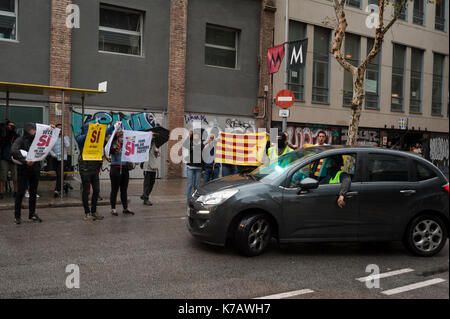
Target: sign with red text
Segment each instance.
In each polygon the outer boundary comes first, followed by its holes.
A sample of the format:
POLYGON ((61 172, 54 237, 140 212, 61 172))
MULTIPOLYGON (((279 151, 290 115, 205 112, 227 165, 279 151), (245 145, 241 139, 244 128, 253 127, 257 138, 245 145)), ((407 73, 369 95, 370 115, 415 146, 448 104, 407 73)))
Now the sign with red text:
POLYGON ((32 144, 29 150, 27 156, 25 160, 35 162, 44 160, 48 154, 53 148, 56 142, 59 137, 60 129, 58 128, 53 128, 47 125, 41 124, 36 124, 36 134, 32 144))
POLYGON ((122 162, 127 162, 136 163, 147 162, 149 158, 149 152, 151 144, 152 134, 151 132, 131 131, 125 129, 123 136, 122 158, 122 162))
POLYGON ((89 127, 84 146, 82 156, 84 161, 102 161, 103 151, 103 147, 104 145, 107 126, 102 124, 92 123, 94 124, 89 124, 89 127))

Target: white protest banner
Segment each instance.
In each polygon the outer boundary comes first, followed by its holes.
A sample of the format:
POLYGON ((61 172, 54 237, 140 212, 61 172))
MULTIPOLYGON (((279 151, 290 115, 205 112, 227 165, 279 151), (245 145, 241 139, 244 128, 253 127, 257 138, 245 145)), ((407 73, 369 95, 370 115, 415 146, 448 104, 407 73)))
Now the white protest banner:
POLYGON ((58 128, 53 128, 47 125, 41 124, 36 124, 36 134, 32 144, 28 152, 26 159, 28 161, 35 162, 44 160, 48 154, 53 148, 59 137, 60 129, 58 128))
POLYGON ((110 151, 113 140, 115 136, 115 135, 120 128, 121 125, 118 123, 117 122, 114 126, 115 128, 106 145, 104 149, 105 155, 108 159, 110 156, 110 151))
POLYGON ((151 144, 152 134, 151 132, 147 132, 133 131, 125 130, 123 137, 122 158, 122 162, 126 162, 139 163, 148 161, 149 155, 149 151, 151 144))

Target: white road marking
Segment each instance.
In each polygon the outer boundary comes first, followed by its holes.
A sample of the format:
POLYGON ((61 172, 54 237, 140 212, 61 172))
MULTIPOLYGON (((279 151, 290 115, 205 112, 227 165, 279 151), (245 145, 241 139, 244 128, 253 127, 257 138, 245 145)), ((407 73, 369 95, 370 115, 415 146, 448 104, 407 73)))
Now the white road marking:
POLYGON ((389 290, 383 291, 382 293, 386 295, 392 295, 408 291, 433 285, 447 281, 441 278, 435 278, 437 279, 433 279, 404 286, 389 290))
POLYGON ((315 292, 314 291, 309 289, 302 289, 304 290, 300 290, 289 292, 277 294, 262 297, 254 298, 255 299, 278 299, 287 298, 300 295, 311 293, 315 292))
POLYGON ((381 273, 377 275, 372 275, 364 277, 358 278, 355 279, 361 282, 363 282, 378 279, 389 277, 406 273, 414 271, 415 270, 408 268, 404 268, 406 269, 402 269, 388 272, 384 273, 381 273))
POLYGON ((278 101, 281 102, 288 102, 292 101, 292 97, 288 96, 290 97, 281 96, 279 98, 278 96, 278 101))

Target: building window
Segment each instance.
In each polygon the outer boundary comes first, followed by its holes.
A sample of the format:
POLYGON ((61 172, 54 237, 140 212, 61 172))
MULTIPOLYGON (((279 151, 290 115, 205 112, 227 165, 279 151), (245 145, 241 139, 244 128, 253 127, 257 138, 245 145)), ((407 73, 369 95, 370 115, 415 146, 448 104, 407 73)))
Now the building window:
MULTIPOLYGON (((379 109, 379 86, 381 58, 381 48, 380 50, 370 63, 368 65, 366 70, 365 89, 365 104, 367 109, 379 109)), ((367 54, 368 56, 373 47, 374 43, 374 39, 368 38, 367 41, 367 54)))
POLYGON ((446 15, 446 0, 438 0, 435 5, 435 28, 436 30, 445 31, 446 29, 446 19, 445 21, 446 15))
MULTIPOLYGON (((305 63, 303 63, 298 69, 294 70, 290 69, 288 75, 288 89, 294 93, 295 101, 304 101, 305 99, 304 91, 305 73, 305 63)), ((293 41, 300 40, 306 38, 306 32, 307 24, 291 20, 289 22, 289 41, 293 41)), ((291 57, 291 54, 287 55, 291 57)))
POLYGON ((404 83, 405 60, 406 54, 406 47, 398 44, 393 44, 393 58, 392 73, 391 96, 391 111, 403 111, 403 105, 404 83))
POLYGON ((330 32, 328 29, 315 26, 314 29, 313 74, 312 102, 317 103, 321 103, 325 104, 329 103, 329 52, 330 32))
MULTIPOLYGON (((358 67, 360 56, 360 37, 355 35, 349 34, 345 34, 345 41, 344 45, 345 51, 344 56, 345 60, 354 66, 358 67)), ((344 69, 344 75, 343 98, 343 106, 350 106, 352 101, 353 93, 353 77, 350 71, 344 69)))
POLYGON ((442 115, 443 99, 443 92, 444 66, 445 56, 440 54, 434 53, 433 62, 433 74, 432 97, 432 115, 442 115))
MULTIPOLYGON (((407 15, 408 9, 408 0, 405 4, 405 6, 398 18, 400 20, 407 21, 408 19, 407 15)), ((394 16, 395 16, 400 8, 401 4, 402 4, 402 0, 394 0, 394 16)), ((378 0, 374 0, 374 1, 378 3, 378 0)))
POLYGON ((142 56, 142 51, 143 12, 107 5, 101 5, 100 8, 99 44, 99 51, 142 56))
POLYGON ((17 10, 18 12, 17 0, 0 0, 0 40, 4 39, 13 40, 17 40, 17 10))
POLYGON ((410 113, 421 113, 422 107, 422 81, 423 59, 423 50, 412 48, 411 53, 411 68, 410 91, 410 113))
POLYGON ((413 23, 419 25, 424 25, 425 23, 425 1, 428 1, 426 0, 414 0, 413 15, 413 23))
POLYGON ((206 25, 205 55, 205 65, 214 66, 236 69, 237 67, 237 58, 238 36, 238 31, 231 29, 210 25, 206 25))
POLYGON ((360 8, 361 8, 361 0, 346 0, 346 5, 353 7, 360 8))

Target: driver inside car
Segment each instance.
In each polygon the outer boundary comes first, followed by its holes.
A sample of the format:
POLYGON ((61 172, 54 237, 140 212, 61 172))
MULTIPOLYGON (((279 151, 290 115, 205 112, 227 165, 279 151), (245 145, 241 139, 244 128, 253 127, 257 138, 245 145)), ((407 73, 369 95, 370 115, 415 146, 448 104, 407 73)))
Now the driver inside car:
MULTIPOLYGON (((345 205, 344 199, 346 194, 349 190, 351 185, 351 176, 343 170, 344 163, 343 162, 343 157, 339 155, 340 156, 335 156, 327 158, 325 166, 327 172, 326 176, 320 179, 319 184, 341 184, 339 193, 339 197, 337 201, 338 206, 342 209, 345 205)), ((346 160, 349 161, 349 159, 346 160)))

